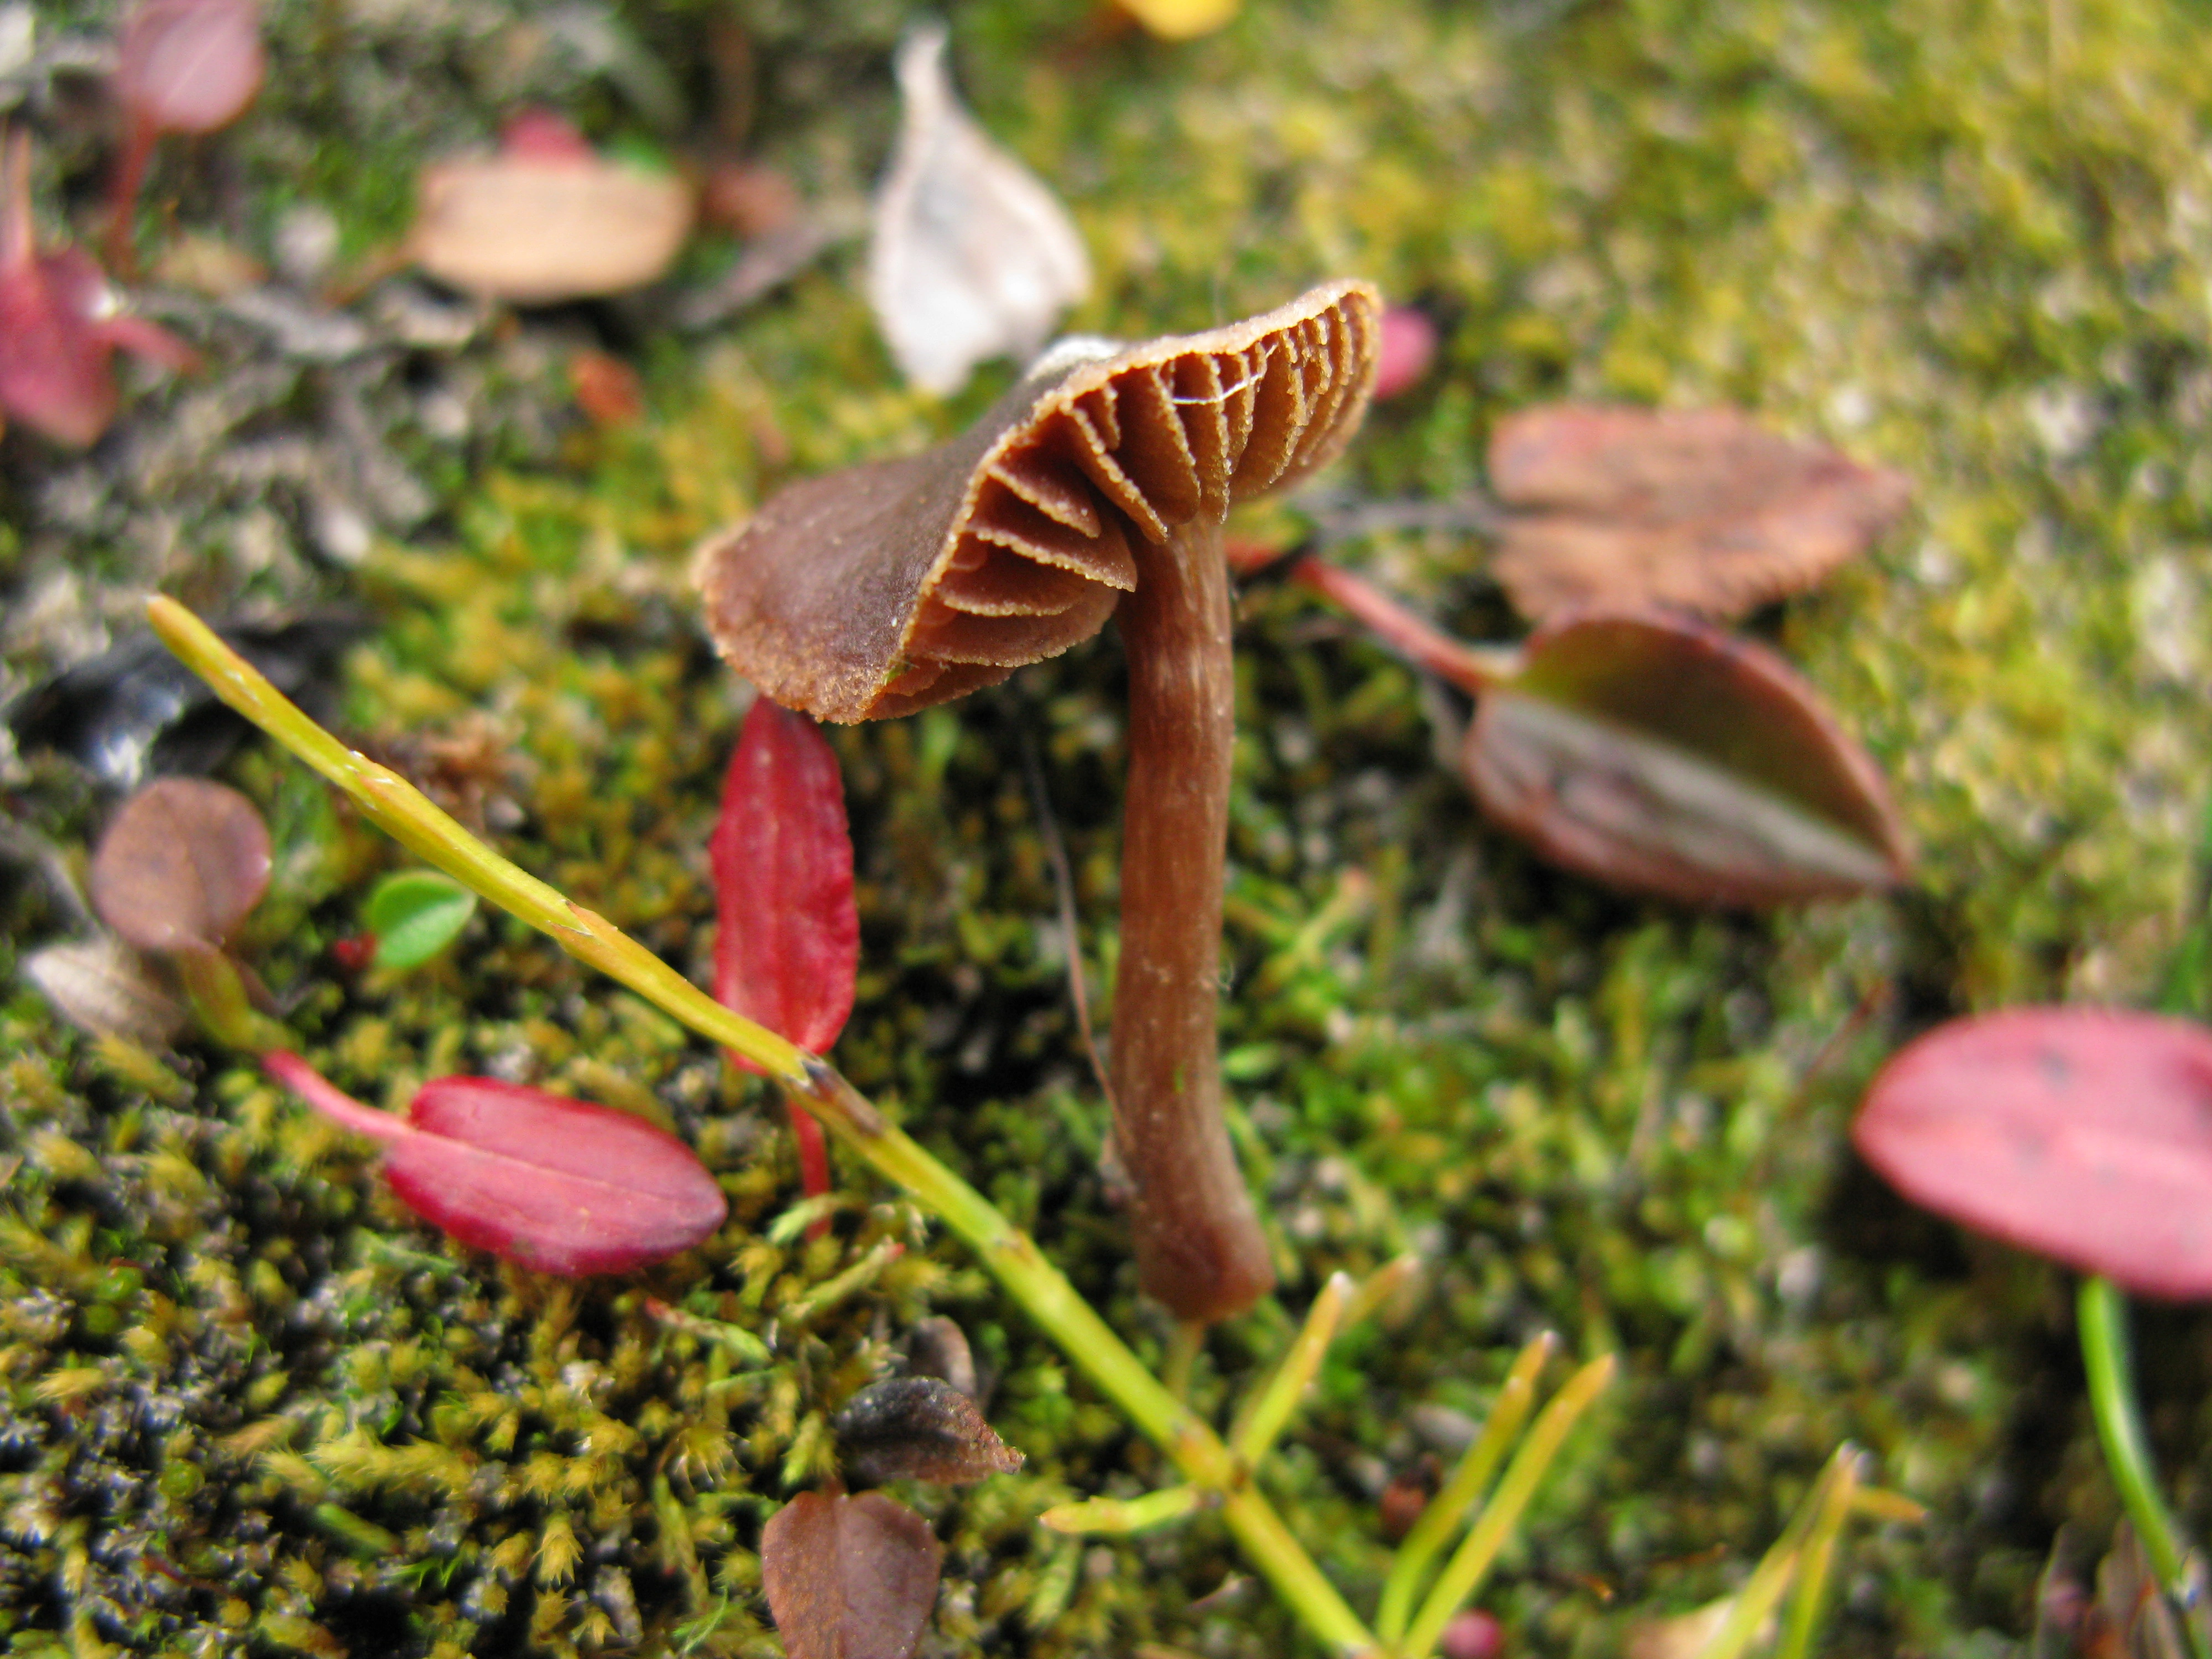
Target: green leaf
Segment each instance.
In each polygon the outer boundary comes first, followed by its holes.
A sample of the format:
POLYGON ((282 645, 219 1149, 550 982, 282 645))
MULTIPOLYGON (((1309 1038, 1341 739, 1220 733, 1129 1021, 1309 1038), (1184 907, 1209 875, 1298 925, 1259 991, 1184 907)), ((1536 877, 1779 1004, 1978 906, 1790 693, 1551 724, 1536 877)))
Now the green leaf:
POLYGON ((364 908, 364 921, 377 941, 372 965, 377 969, 408 969, 427 963, 453 943, 474 913, 477 903, 477 895, 443 875, 427 871, 406 871, 386 877, 370 895, 364 908))

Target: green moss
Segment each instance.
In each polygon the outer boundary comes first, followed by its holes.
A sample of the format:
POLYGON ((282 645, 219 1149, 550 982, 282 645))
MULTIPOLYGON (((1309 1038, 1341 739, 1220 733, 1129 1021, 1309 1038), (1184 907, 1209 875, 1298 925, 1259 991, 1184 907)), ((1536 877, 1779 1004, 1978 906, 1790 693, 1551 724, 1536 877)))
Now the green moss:
MULTIPOLYGON (((1282 298, 1310 277, 1357 270, 1429 298, 1450 325, 1436 379, 1377 414, 1344 481, 1377 492, 1445 494, 1474 483, 1489 423, 1505 410, 1567 394, 1741 403, 1905 469, 1920 510, 1871 560, 1792 608, 1781 640, 1890 769, 1924 854, 1919 890, 1771 921, 1690 917, 1549 873, 1486 829, 1434 763, 1411 677, 1279 590, 1245 607, 1224 1046, 1285 1300, 1220 1333, 1194 1387, 1215 1407, 1271 1357, 1322 1275, 1418 1249, 1419 1291, 1332 1360, 1270 1480, 1300 1534, 1363 1605, 1383 1571, 1373 1478, 1419 1454, 1417 1407, 1478 1413, 1520 1340, 1545 1325, 1581 1352, 1620 1346, 1627 1369, 1488 1599, 1533 1650, 1589 1651, 1628 1613, 1726 1589, 1850 1437, 1931 1521, 1850 1544, 1837 1653, 1962 1650, 2030 1619, 2030 1588, 2055 1525, 2111 1518, 2066 1364, 2057 1277, 1906 1212, 1852 1164, 1841 1140, 1856 1091, 1896 1036, 1938 1012, 2028 997, 2145 997, 2172 941, 2202 789, 2211 52, 2188 15, 2103 3, 1251 8, 1228 32, 1184 49, 980 3, 955 19, 963 78, 994 129, 1048 167, 1073 200, 1101 270, 1085 328, 1190 327, 1282 298)), ((370 1159, 220 1055, 95 1045, 57 1030, 28 996, 0 1005, 0 1635, 16 1650, 769 1653, 753 1551, 761 1521, 834 1462, 827 1419, 930 1310, 966 1328, 994 1380, 991 1414, 1030 1462, 983 1488, 919 1494, 949 1544, 946 1642, 1041 1656, 1127 1650, 1148 1638, 1224 1655, 1301 1652, 1215 1527, 1079 1546, 1040 1534, 1045 1504, 1089 1491, 1134 1493, 1158 1463, 903 1206, 867 1190, 846 1194, 828 1240, 764 1235, 796 1194, 779 1115, 659 1017, 493 918, 429 970, 347 981, 323 954, 398 855, 264 755, 234 770, 277 829, 281 875, 246 944, 339 1083, 397 1104, 425 1077, 456 1068, 519 1075, 665 1118, 696 1140, 732 1197, 720 1237, 631 1286, 561 1287, 451 1249, 389 1199, 370 1159), (774 1346, 769 1365, 647 1309, 648 1291, 774 1346)), ((848 254, 701 350, 656 341, 646 363, 654 415, 543 465, 526 448, 420 459, 445 526, 357 576, 382 622, 348 690, 350 729, 385 743, 489 720, 499 840, 697 977, 708 939, 701 850, 733 726, 734 689, 697 641, 683 571, 698 537, 788 477, 950 429, 994 385, 940 409, 891 383, 848 254)), ((1120 725, 1110 647, 1086 647, 1000 691, 918 720, 837 734, 863 864, 864 981, 840 1060, 860 1085, 1024 1223, 1113 1318, 1157 1352, 1097 1170, 1102 1118, 1067 1011, 1050 874, 1017 765, 1024 740, 1045 769, 1097 984, 1110 958, 1120 725)), ((270 130, 239 129, 258 214, 319 200, 351 248, 389 240, 404 222, 408 179, 426 155, 490 130, 509 89, 465 26, 433 31, 370 103, 328 106, 350 79, 326 9, 279 9, 270 130), (293 161, 278 126, 325 134, 293 161)), ((768 76, 763 140, 809 175, 865 178, 889 117, 872 54, 894 21, 856 9, 811 55, 796 26, 758 19, 768 76)), ((2152 1415, 2179 1502, 2211 1528, 2201 1324, 2153 1318, 2144 1332, 2152 1415)), ((1376 545, 1373 562, 1471 632, 1502 626, 1478 549, 1440 539, 1376 545)), ((59 929, 28 890, 7 890, 10 923, 59 929)), ((35 550, 0 526, 0 566, 35 550)))

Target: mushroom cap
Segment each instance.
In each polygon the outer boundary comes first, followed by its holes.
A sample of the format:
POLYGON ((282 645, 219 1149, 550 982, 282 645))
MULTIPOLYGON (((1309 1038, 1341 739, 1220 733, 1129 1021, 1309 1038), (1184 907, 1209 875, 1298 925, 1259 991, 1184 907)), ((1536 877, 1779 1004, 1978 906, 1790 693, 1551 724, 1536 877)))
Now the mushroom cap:
POLYGON ((2152 1297, 2176 1299, 2212 1297, 2212 1030, 2179 1018, 2088 1008, 2032 1006, 1954 1022, 1919 1038, 1888 1062, 1869 1089, 1851 1133, 1865 1159, 1912 1201, 1975 1229, 2152 1297))
POLYGON ((902 714, 1001 680, 1019 665, 1061 652, 1094 634, 1138 578, 1132 538, 1162 544, 1186 523, 1223 519, 1231 503, 1282 485, 1331 459, 1357 427, 1369 395, 1379 342, 1377 295, 1362 282, 1320 286, 1280 308, 1217 330, 1128 347, 1081 338, 1054 346, 965 434, 915 457, 857 465, 782 489, 742 529, 714 537, 700 550, 695 572, 720 654, 773 700, 823 720, 847 722, 902 714))

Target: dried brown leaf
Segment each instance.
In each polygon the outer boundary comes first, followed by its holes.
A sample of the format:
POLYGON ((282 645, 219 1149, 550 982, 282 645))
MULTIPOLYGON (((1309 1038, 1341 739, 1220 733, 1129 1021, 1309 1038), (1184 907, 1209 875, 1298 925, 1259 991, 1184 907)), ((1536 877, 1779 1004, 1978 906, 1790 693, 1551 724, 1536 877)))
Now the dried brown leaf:
POLYGON ((910 1659, 934 1604, 943 1549, 922 1518, 879 1492, 854 1495, 802 1493, 769 1521, 762 1532, 760 1555, 764 1594, 789 1659, 910 1659))
POLYGON ((268 831, 256 808, 236 791, 205 780, 164 777, 143 787, 128 800, 101 838, 90 866, 88 888, 94 910, 126 941, 142 950, 161 951, 220 947, 257 902, 268 884, 272 857, 268 831))
POLYGON ((912 382, 940 396, 958 390, 977 362, 1006 354, 1027 358, 1042 344, 1061 312, 1089 290, 1090 265, 1079 234, 1057 198, 1032 173, 988 137, 957 100, 944 61, 948 38, 941 23, 912 30, 898 50, 896 70, 904 104, 901 135, 874 210, 867 278, 868 299, 899 369, 912 382))
POLYGON ((32 952, 22 961, 21 970, 72 1024, 95 1036, 114 1036, 150 1046, 166 1044, 183 1030, 187 1017, 185 1007, 139 954, 114 939, 104 938, 52 945, 32 952))
POLYGON ((855 1479, 872 1484, 895 1479, 914 1479, 961 1485, 1020 1468, 1024 1455, 1006 1444, 989 1426, 969 1395, 939 1377, 915 1376, 887 1380, 860 1390, 839 1412, 834 1422, 848 1470, 855 1479))
POLYGON ((1531 638, 1521 672, 1484 694, 1465 743, 1468 781, 1487 812, 1554 862, 1621 887, 1704 904, 1761 905, 1859 893, 1896 885, 1910 870, 1910 848, 1878 769, 1801 678, 1769 649, 1689 619, 1664 613, 1588 612, 1551 625, 1531 638))
POLYGON ((1668 605, 1712 617, 1731 617, 1809 587, 1894 524, 1909 501, 1910 482, 1895 471, 1862 465, 1833 449, 1783 438, 1732 408, 1668 411, 1561 404, 1524 411, 1501 422, 1489 447, 1492 484, 1500 501, 1518 510, 1508 523, 1492 568, 1518 610, 1540 622, 1577 605, 1668 605))
POLYGON ((425 168, 419 179, 417 216, 408 240, 410 252, 428 274, 458 289, 520 303, 537 304, 617 293, 652 283, 666 270, 691 229, 695 206, 692 191, 681 179, 651 168, 599 159, 504 154, 446 161, 425 168))

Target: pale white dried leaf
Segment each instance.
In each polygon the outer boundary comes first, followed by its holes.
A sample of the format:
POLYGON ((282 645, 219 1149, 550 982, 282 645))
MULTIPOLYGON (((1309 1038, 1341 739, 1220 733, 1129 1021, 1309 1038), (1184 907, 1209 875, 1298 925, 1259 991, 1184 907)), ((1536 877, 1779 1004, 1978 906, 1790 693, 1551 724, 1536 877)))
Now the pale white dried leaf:
POLYGON ((417 216, 408 240, 409 252, 428 274, 460 290, 526 305, 615 294, 653 282, 667 270, 691 229, 695 210, 694 192, 682 179, 647 167, 594 159, 503 155, 448 160, 424 168, 419 179, 417 216))
POLYGON ((899 49, 895 68, 904 105, 901 135, 875 206, 867 276, 868 299, 900 371, 913 383, 939 396, 958 390, 978 362, 1005 354, 1027 359, 1042 344, 1062 312, 1089 290, 1090 264, 1076 228, 1056 198, 1031 172, 988 138, 957 100, 944 60, 948 36, 940 24, 911 31, 899 49))
POLYGON ((166 1044, 183 1030, 188 1016, 185 1006, 137 952, 112 937, 51 945, 31 953, 21 963, 21 971, 70 1023, 94 1036, 113 1036, 149 1045, 166 1044))

